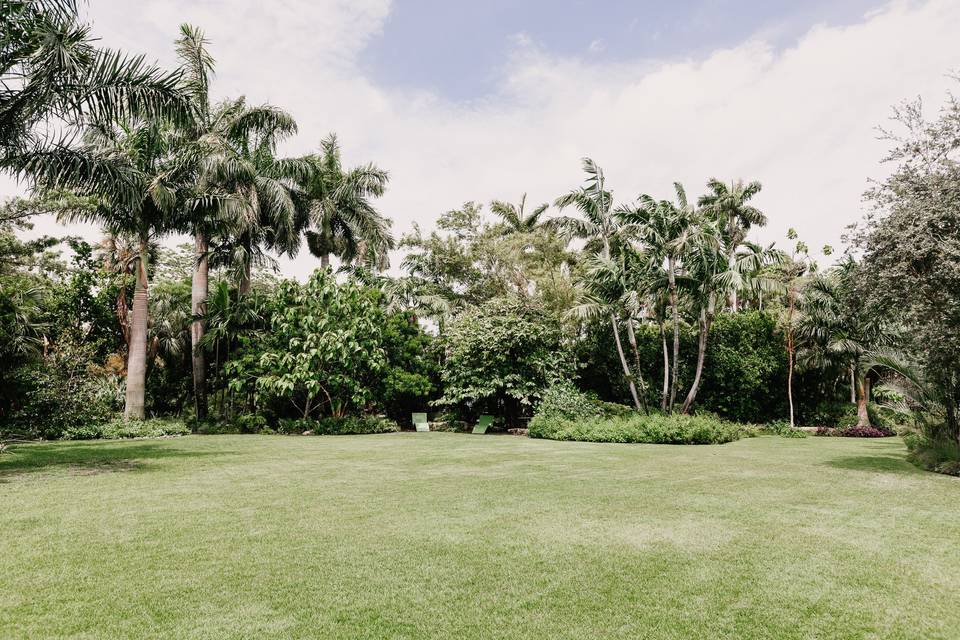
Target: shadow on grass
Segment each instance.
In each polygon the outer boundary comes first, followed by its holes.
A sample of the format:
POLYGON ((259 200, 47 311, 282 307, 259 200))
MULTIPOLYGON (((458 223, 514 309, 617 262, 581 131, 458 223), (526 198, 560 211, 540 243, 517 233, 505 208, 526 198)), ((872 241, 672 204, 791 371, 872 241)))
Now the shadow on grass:
POLYGON ((0 482, 7 482, 30 474, 47 471, 68 471, 80 476, 103 473, 142 470, 147 467, 146 461, 168 458, 187 458, 204 457, 228 453, 223 451, 188 451, 155 443, 138 441, 124 442, 93 442, 87 443, 34 443, 12 447, 11 453, 0 456, 0 482))
POLYGON ((915 474, 919 472, 916 466, 908 461, 902 444, 899 439, 884 439, 868 442, 868 448, 877 452, 873 455, 849 456, 837 458, 824 463, 834 468, 876 472, 911 474, 915 474))

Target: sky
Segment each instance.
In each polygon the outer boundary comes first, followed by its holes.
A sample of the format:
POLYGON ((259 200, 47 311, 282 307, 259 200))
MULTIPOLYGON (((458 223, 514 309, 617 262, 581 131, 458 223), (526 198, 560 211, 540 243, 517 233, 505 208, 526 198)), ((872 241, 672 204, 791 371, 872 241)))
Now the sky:
MULTIPOLYGON (((83 11, 104 46, 140 53, 165 65, 176 65, 172 42, 182 21, 204 29, 217 62, 215 97, 246 95, 250 102, 269 102, 293 113, 300 131, 283 150, 292 155, 314 151, 328 131, 339 135, 347 164, 373 162, 390 171, 390 189, 378 203, 399 237, 416 223, 428 230, 440 214, 467 201, 518 200, 524 192, 532 202, 548 202, 582 183, 581 158, 588 155, 602 166, 617 202, 630 202, 642 193, 670 198, 675 180, 697 195, 709 178, 760 180, 764 189, 755 199, 770 221, 755 237, 763 242, 782 241, 792 226, 810 246, 839 245, 845 227, 863 217, 862 193, 888 170, 880 163, 889 144, 878 139, 877 127, 887 124, 894 104, 921 97, 931 116, 955 83, 948 74, 960 69, 960 2, 953 0, 681 0, 668 3, 650 0, 273 0, 90 0, 83 11)), ((305 252, 281 263, 283 273, 304 278, 319 262, 305 252)), ((37 219, 35 233, 98 235, 96 228, 61 227, 49 219, 37 219)), ((16 194, 20 187, 0 177, 0 197, 16 194)))

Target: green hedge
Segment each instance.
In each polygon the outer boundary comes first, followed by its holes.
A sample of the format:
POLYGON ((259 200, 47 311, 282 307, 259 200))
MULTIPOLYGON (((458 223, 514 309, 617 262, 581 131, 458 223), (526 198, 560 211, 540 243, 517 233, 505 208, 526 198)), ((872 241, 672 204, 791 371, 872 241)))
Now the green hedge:
POLYGON ((625 417, 594 417, 572 420, 554 416, 538 415, 530 422, 529 437, 573 441, 623 443, 676 444, 721 444, 737 440, 749 433, 743 426, 710 416, 663 415, 654 414, 648 415, 635 414, 625 417))
POLYGON ((278 430, 282 433, 296 434, 310 431, 314 435, 347 435, 370 434, 396 432, 401 429, 397 423, 385 417, 371 416, 347 416, 345 417, 326 417, 318 419, 286 419, 280 420, 278 430))

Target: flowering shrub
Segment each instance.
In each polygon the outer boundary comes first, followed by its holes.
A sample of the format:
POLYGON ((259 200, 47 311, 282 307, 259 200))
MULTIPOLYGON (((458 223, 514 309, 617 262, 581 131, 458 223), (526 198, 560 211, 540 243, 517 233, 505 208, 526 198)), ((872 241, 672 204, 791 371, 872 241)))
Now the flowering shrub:
POLYGON ((816 435, 821 436, 855 437, 868 438, 888 437, 894 435, 889 429, 869 426, 865 427, 850 426, 848 427, 837 429, 826 427, 819 427, 816 431, 816 435))

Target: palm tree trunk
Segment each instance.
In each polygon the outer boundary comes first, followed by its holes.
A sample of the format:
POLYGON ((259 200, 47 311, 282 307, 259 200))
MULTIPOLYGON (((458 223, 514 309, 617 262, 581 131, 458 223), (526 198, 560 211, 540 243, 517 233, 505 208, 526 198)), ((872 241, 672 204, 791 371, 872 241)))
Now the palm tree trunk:
POLYGON ((675 274, 676 259, 672 256, 669 260, 669 270, 668 275, 670 294, 670 303, 672 310, 673 336, 673 345, 671 379, 671 387, 668 407, 668 411, 672 413, 676 398, 677 391, 679 348, 679 321, 678 298, 675 274))
POLYGON ((792 388, 794 363, 794 354, 792 348, 788 352, 788 373, 787 390, 789 409, 790 428, 795 428, 794 408, 792 388))
POLYGON ((856 381, 857 385, 857 414, 858 418, 856 427, 866 427, 870 426, 870 422, 867 407, 867 384, 864 376, 859 376, 856 381))
POLYGON ((670 367, 669 352, 666 333, 661 322, 660 327, 660 332, 662 344, 663 358, 663 381, 661 405, 661 410, 665 412, 668 410, 670 377, 670 367))
POLYGON ((148 281, 147 274, 148 246, 146 237, 141 237, 140 246, 140 256, 137 268, 137 277, 133 305, 132 319, 130 325, 130 342, 128 354, 125 408, 125 417, 129 419, 144 419, 147 335, 148 321, 148 281))
POLYGON ((684 414, 688 414, 698 393, 703 371, 709 331, 711 327, 715 311, 715 300, 711 297, 706 310, 701 311, 700 326, 700 333, 698 341, 698 353, 696 370, 693 383, 685 400, 681 412, 684 414))
POLYGON ((623 370, 629 386, 630 391, 636 410, 640 411, 641 407, 639 399, 630 369, 623 349, 617 322, 615 316, 611 314, 610 318, 613 330, 616 346, 623 370))
POLYGON ((850 400, 851 404, 856 403, 856 386, 855 375, 853 366, 849 367, 850 377, 850 400))
POLYGON ((206 301, 208 296, 208 274, 207 241, 205 235, 201 232, 197 232, 195 236, 195 259, 191 293, 191 309, 192 313, 191 334, 193 386, 196 416, 198 420, 206 419, 207 413, 206 380, 206 361, 205 354, 199 343, 203 337, 205 330, 206 301))
POLYGON ((325 269, 329 268, 330 264, 330 253, 325 252, 320 255, 321 265, 321 269, 325 269))
POLYGON ((794 364, 793 316, 796 304, 796 289, 792 286, 789 292, 789 301, 786 332, 787 349, 788 359, 788 371, 787 390, 789 410, 790 425, 791 429, 795 427, 794 414, 794 408, 792 388, 794 364))
POLYGON ((644 413, 648 412, 647 411, 645 393, 645 385, 642 378, 640 358, 635 334, 633 326, 633 319, 628 317, 627 322, 628 341, 631 347, 635 360, 636 374, 636 378, 639 383, 640 393, 640 404, 644 413))
POLYGON ((248 261, 244 266, 238 286, 238 291, 241 297, 249 294, 251 287, 251 265, 248 261))

